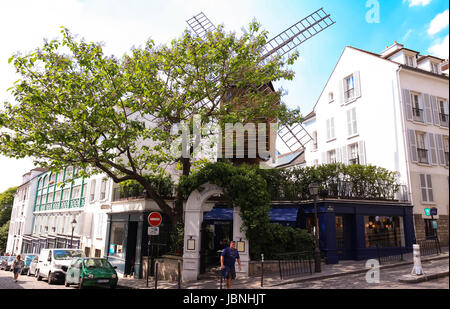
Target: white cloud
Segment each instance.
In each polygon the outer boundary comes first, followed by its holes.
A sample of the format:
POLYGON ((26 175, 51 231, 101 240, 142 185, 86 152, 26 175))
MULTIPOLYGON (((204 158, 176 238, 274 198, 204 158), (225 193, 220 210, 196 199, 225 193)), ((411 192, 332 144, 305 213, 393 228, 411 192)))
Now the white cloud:
POLYGON ((427 31, 429 35, 433 35, 448 27, 449 23, 449 11, 447 8, 447 10, 437 15, 431 22, 427 31))
POLYGON ((417 6, 421 5, 424 6, 428 5, 431 1, 431 0, 403 0, 403 4, 404 3, 407 1, 409 2, 409 7, 417 6))
POLYGON ((449 34, 447 34, 447 36, 441 41, 436 42, 436 43, 429 48, 428 51, 430 54, 436 56, 440 58, 447 59, 449 58, 449 34))
POLYGON ((409 37, 413 31, 412 29, 409 29, 406 34, 402 37, 401 41, 402 43, 406 41, 409 37))

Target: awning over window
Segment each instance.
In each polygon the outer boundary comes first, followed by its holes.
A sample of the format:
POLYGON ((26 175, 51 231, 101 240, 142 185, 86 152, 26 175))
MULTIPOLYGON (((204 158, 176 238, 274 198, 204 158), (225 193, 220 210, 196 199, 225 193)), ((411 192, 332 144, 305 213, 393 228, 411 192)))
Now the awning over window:
MULTIPOLYGON (((298 208, 293 208, 273 208, 269 210, 270 221, 279 222, 296 222, 297 218, 298 208)), ((204 220, 211 221, 233 221, 233 209, 229 208, 213 208, 211 211, 204 215, 204 220)))

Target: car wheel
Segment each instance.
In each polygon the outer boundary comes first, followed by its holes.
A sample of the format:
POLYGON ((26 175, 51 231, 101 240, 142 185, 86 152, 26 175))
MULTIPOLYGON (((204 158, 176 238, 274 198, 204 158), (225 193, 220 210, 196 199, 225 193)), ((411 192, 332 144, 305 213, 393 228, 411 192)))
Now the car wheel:
POLYGON ((114 284, 109 287, 112 289, 116 289, 117 285, 118 284, 114 284))
POLYGON ((65 287, 70 287, 70 283, 67 281, 67 277, 65 280, 64 286, 65 284, 65 287))
POLYGON ((31 276, 31 272, 30 269, 28 269, 27 274, 27 276, 31 276))
POLYGON ((80 278, 80 280, 78 286, 79 289, 84 289, 83 278, 80 278))
POLYGON ((51 272, 49 272, 47 280, 49 285, 55 284, 54 283, 54 278, 53 280, 51 272))
POLYGON ((41 277, 40 272, 41 271, 37 270, 36 275, 37 281, 41 281, 42 279, 42 275, 41 277))

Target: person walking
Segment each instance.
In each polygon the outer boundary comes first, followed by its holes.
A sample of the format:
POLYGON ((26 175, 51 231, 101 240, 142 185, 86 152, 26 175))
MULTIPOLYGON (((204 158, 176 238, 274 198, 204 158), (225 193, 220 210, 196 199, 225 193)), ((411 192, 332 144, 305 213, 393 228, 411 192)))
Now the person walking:
POLYGON ((235 241, 231 241, 230 246, 224 249, 221 255, 220 259, 222 274, 227 281, 227 289, 230 289, 232 281, 236 278, 235 264, 237 259, 239 270, 241 272, 241 263, 239 253, 237 249, 236 250, 236 245, 235 241))
POLYGON ((24 262, 25 261, 21 260, 21 256, 19 253, 13 262, 12 266, 13 270, 14 278, 15 282, 17 282, 18 277, 22 270, 24 266, 24 262))

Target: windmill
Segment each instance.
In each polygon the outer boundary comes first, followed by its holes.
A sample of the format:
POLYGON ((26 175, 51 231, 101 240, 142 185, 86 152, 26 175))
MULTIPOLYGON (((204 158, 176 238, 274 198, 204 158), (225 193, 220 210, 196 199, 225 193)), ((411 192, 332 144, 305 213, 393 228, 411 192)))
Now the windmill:
MULTIPOLYGON (((282 57, 303 43, 335 23, 331 18, 330 14, 328 14, 321 8, 310 14, 285 30, 267 42, 263 49, 264 51, 260 59, 261 62, 265 61, 274 55, 282 57)), ((278 133, 279 137, 290 151, 297 151, 305 147, 308 142, 312 140, 311 136, 306 130, 301 123, 297 123, 291 126, 284 125, 279 128, 278 133)), ((202 12, 187 20, 188 24, 195 33, 201 38, 205 37, 207 33, 216 29, 214 25, 206 16, 203 12, 202 12)), ((201 105, 208 104, 201 101, 201 105)))

